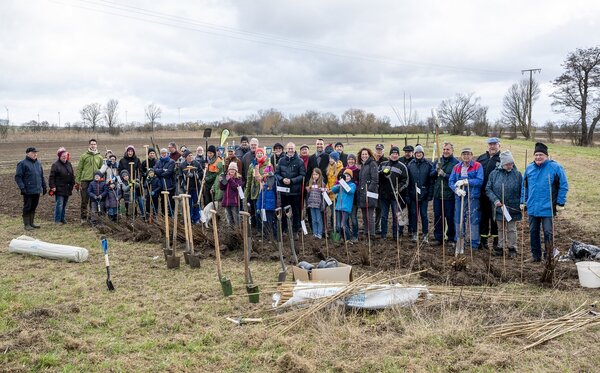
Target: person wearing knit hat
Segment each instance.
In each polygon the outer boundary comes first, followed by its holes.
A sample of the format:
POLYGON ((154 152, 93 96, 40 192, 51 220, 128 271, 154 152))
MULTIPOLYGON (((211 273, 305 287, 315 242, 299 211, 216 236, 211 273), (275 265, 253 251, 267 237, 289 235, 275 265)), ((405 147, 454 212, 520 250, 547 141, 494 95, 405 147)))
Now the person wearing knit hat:
POLYGON ((344 146, 342 142, 339 141, 335 143, 334 149, 339 153, 340 157, 341 158, 339 158, 345 168, 347 165, 347 156, 349 156, 345 153, 344 152, 344 146))
MULTIPOLYGON (((329 162, 326 175, 324 177, 327 189, 330 191, 329 196, 333 202, 334 194, 332 191, 333 186, 337 183, 341 173, 344 167, 342 163, 339 159, 339 153, 336 151, 332 151, 329 155, 329 162)), ((332 203, 331 208, 330 222, 329 226, 333 228, 333 214, 335 214, 335 207, 332 203)))
POLYGON ((433 193, 432 170, 434 170, 433 166, 424 156, 424 151, 421 145, 415 146, 415 158, 408 165, 408 170, 410 183, 408 187, 409 213, 409 233, 411 233, 411 241, 417 242, 419 230, 418 228, 419 218, 421 221, 421 226, 422 242, 428 242, 428 230, 429 226, 428 215, 428 204, 433 193))
POLYGON ((103 210, 103 202, 107 195, 108 191, 105 182, 102 177, 104 175, 97 169, 94 173, 94 180, 90 182, 86 191, 87 194, 91 201, 91 223, 95 225, 98 221, 99 217, 103 210))
POLYGON ((499 154, 500 162, 500 167, 496 168, 489 176, 488 183, 486 184, 485 191, 494 211, 493 217, 497 225, 498 233, 498 244, 494 248, 494 255, 499 256, 503 256, 507 251, 510 258, 516 258, 517 254, 517 222, 522 219, 522 214, 519 208, 522 184, 522 175, 514 166, 514 160, 510 151, 506 151, 499 154), (512 220, 507 221, 503 211, 503 207, 507 210, 512 220))
POLYGON ((182 179, 181 186, 184 193, 190 196, 189 204, 190 208, 190 216, 192 224, 198 224, 200 220, 199 194, 203 175, 203 170, 199 162, 195 160, 195 154, 186 149, 182 156, 184 157, 179 166, 179 173, 182 179))
POLYGON ((242 184, 242 180, 241 176, 238 172, 238 167, 236 162, 231 162, 228 167, 226 175, 220 175, 219 178, 220 182, 218 184, 222 194, 222 205, 225 209, 228 223, 231 228, 235 228, 239 226, 239 212, 240 200, 238 188, 241 188, 242 184))
POLYGON ((392 146, 390 150, 390 156, 388 161, 382 162, 379 168, 379 197, 378 202, 381 213, 381 239, 387 239, 388 229, 388 221, 390 210, 392 214, 392 238, 397 241, 398 235, 403 235, 403 225, 399 226, 398 215, 401 209, 406 209, 407 191, 409 180, 409 173, 407 167, 400 160, 400 152, 398 147, 392 146))
POLYGON ((336 225, 335 230, 340 233, 342 238, 347 242, 352 240, 352 233, 350 229, 350 224, 349 224, 354 202, 354 194, 355 196, 357 186, 353 181, 353 174, 351 170, 346 170, 349 172, 343 171, 343 176, 348 188, 343 188, 340 183, 336 183, 331 190, 334 195, 338 193, 338 195, 335 207, 336 221, 336 225))
POLYGON ((395 153, 399 155, 400 152, 398 147, 396 146, 391 146, 389 153, 390 156, 393 153, 395 153))
POLYGON ((424 153, 424 149, 422 145, 417 145, 415 148, 414 152, 415 154, 418 153, 424 153))
MULTIPOLYGON (((493 208, 493 203, 488 198, 484 190, 482 190, 480 198, 481 215, 480 226, 481 245, 486 251, 489 247, 489 238, 493 238, 493 246, 496 251, 498 250, 498 225, 494 218, 495 212, 493 208)), ((485 189, 489 176, 500 164, 500 153, 501 147, 500 140, 495 137, 491 137, 486 140, 487 146, 487 151, 479 156, 476 161, 480 163, 483 169, 484 178, 483 183, 483 189, 485 189)))
POLYGON ((224 171, 224 163, 222 158, 218 156, 217 148, 213 145, 209 145, 207 151, 207 159, 206 170, 204 176, 204 204, 206 205, 211 202, 219 202, 222 198, 222 191, 219 187, 217 179, 224 171))
POLYGON ((61 147, 57 152, 58 159, 52 164, 48 181, 50 193, 50 196, 55 196, 54 221, 55 224, 66 224, 65 215, 68 201, 75 184, 75 180, 74 171, 71 163, 69 160, 69 154, 65 148, 61 147))
POLYGON ((213 145, 209 145, 207 149, 207 157, 210 158, 214 158, 217 152, 216 147, 213 145))
POLYGON ((227 155, 223 161, 224 163, 224 168, 227 169, 231 163, 235 163, 237 167, 237 171, 242 175, 244 174, 243 169, 243 164, 242 160, 239 159, 234 152, 234 150, 233 146, 229 146, 228 148, 227 155))
MULTIPOLYGON (((359 231, 358 218, 357 214, 359 209, 358 202, 358 193, 355 194, 352 211, 350 215, 351 227, 351 240, 354 244, 358 242, 358 235, 359 231)), ((344 172, 352 171, 353 180, 355 185, 359 186, 359 178, 360 170, 357 165, 357 156, 352 153, 348 155, 347 161, 348 163, 344 172)))
POLYGON ((553 242, 553 217, 559 212, 563 210, 567 201, 568 185, 567 176, 561 164, 548 158, 548 147, 542 143, 535 143, 534 162, 528 165, 524 173, 521 200, 521 210, 527 209, 529 217, 530 241, 532 258, 528 261, 539 262, 542 257, 542 250, 540 236, 540 225, 543 231, 545 243, 553 242))
POLYGON ((233 170, 235 170, 237 172, 239 171, 238 167, 236 163, 233 162, 228 165, 228 171, 233 170))
POLYGON ((141 160, 137 157, 134 145, 128 145, 126 149, 125 153, 123 157, 119 162, 118 168, 119 172, 126 170, 133 173, 130 176, 131 180, 141 180, 142 170, 142 164, 141 160))
POLYGON ((160 157, 156 162, 154 169, 155 174, 159 181, 162 191, 168 192, 168 199, 166 209, 165 208, 165 202, 163 197, 159 198, 161 206, 159 210, 156 205, 157 210, 163 212, 168 211, 169 216, 172 216, 171 206, 174 206, 175 185, 176 181, 175 175, 176 171, 176 163, 170 156, 169 150, 163 147, 160 151, 160 157))

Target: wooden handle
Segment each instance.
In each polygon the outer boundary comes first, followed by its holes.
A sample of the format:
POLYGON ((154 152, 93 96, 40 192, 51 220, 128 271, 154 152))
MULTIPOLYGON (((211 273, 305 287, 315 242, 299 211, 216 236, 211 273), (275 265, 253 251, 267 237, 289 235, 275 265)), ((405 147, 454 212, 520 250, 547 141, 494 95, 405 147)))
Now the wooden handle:
POLYGON ((168 207, 168 195, 169 193, 165 191, 162 192, 163 196, 164 213, 165 223, 165 229, 166 245, 166 249, 170 249, 169 234, 169 228, 168 207))
POLYGON ((104 256, 105 262, 105 266, 108 267, 110 266, 109 261, 108 254, 105 254, 104 256))
POLYGON ((220 249, 218 232, 217 225, 217 215, 215 210, 211 210, 212 214, 212 219, 213 231, 215 250, 215 258, 219 280, 221 280, 222 276, 221 262, 220 253, 220 249))
POLYGON ((175 201, 173 223, 173 231, 172 246, 172 250, 176 249, 177 240, 177 236, 178 228, 177 230, 178 224, 178 213, 179 197, 175 195, 174 199, 175 201))

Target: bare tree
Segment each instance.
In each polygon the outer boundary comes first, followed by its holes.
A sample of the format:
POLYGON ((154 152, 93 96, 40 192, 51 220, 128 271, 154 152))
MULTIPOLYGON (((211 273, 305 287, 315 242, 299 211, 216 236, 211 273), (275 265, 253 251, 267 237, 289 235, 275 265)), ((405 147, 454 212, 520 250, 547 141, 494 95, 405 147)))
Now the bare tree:
POLYGON ((457 93, 454 98, 443 100, 439 107, 438 112, 441 123, 447 126, 451 134, 461 135, 469 126, 477 114, 480 107, 479 103, 480 99, 479 97, 474 98, 474 93, 466 94, 457 93))
POLYGON ((539 97, 541 91, 538 83, 536 80, 532 80, 531 91, 531 103, 529 103, 529 79, 523 79, 517 83, 513 84, 503 98, 503 106, 502 115, 505 121, 511 124, 527 139, 531 139, 533 135, 533 125, 528 119, 529 108, 539 97))
POLYGON ((405 126, 412 126, 418 123, 418 118, 417 111, 412 111, 412 97, 409 95, 408 111, 407 108, 406 98, 406 94, 407 93, 403 92, 403 105, 402 116, 396 108, 392 106, 392 110, 393 110, 400 123, 400 125, 405 126))
POLYGON ((98 103, 92 103, 83 107, 80 112, 84 124, 88 123, 91 128, 94 133, 97 126, 100 125, 103 119, 102 116, 102 106, 98 103))
POLYGON ((162 115, 162 109, 158 106, 153 103, 151 103, 145 107, 145 115, 150 125, 152 133, 153 132, 154 132, 155 125, 162 115))
POLYGON ((114 134, 118 133, 117 129, 118 113, 118 107, 119 101, 115 99, 110 99, 104 108, 104 120, 109 129, 109 134, 114 134))
POLYGON ((550 96, 554 98, 553 105, 558 112, 575 114, 580 126, 580 137, 577 145, 586 146, 593 146, 594 129, 600 120, 600 46, 584 49, 578 49, 568 55, 566 60, 562 65, 566 71, 552 82, 557 90, 550 96))
POLYGON ((480 106, 476 112, 473 119, 473 130, 477 136, 488 136, 490 125, 487 116, 488 106, 480 106))

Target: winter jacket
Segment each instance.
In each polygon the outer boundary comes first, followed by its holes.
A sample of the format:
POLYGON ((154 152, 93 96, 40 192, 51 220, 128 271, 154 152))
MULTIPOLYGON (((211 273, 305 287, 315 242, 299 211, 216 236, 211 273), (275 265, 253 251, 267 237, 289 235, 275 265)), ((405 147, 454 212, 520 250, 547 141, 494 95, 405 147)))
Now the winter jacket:
POLYGON ((390 160, 386 157, 382 155, 379 159, 375 159, 374 157, 374 159, 378 166, 382 164, 382 163, 387 161, 390 160))
POLYGON ((179 151, 175 150, 174 152, 169 154, 170 160, 171 158, 174 162, 178 162, 181 157, 181 153, 179 151))
POLYGON ((303 181, 306 175, 306 171, 304 167, 304 164, 296 152, 291 157, 287 155, 280 160, 276 168, 275 174, 278 186, 289 187, 291 192, 287 193, 280 193, 286 195, 297 195, 301 193, 301 189, 303 186, 303 181), (282 180, 287 178, 291 181, 289 185, 284 184, 282 180))
POLYGON ((379 198, 386 200, 395 200, 394 190, 405 199, 407 193, 407 189, 409 185, 409 173, 407 167, 399 160, 395 161, 389 160, 388 161, 382 162, 379 167, 379 198), (389 170, 389 172, 384 172, 385 170, 389 170))
POLYGON ((143 161, 142 164, 142 172, 144 177, 146 177, 149 169, 153 169, 156 164, 157 160, 157 158, 148 158, 147 161, 143 161))
MULTIPOLYGON (((483 173, 484 177, 483 182, 483 188, 485 188, 490 174, 496 169, 500 166, 500 150, 492 156, 487 152, 481 155, 475 160, 480 163, 483 169, 483 173)), ((482 193, 482 197, 487 199, 486 193, 482 193)))
POLYGON ((236 177, 231 177, 228 181, 225 175, 222 175, 222 179, 219 184, 219 188, 223 191, 222 206, 224 207, 235 206, 239 206, 239 196, 238 187, 242 187, 242 179, 240 174, 238 173, 236 177))
POLYGON ((488 182, 485 189, 486 194, 492 206, 492 212, 495 208, 496 214, 495 221, 501 222, 503 218, 502 208, 495 207, 496 202, 503 202, 512 218, 512 220, 519 221, 522 217, 520 207, 522 180, 522 175, 514 166, 510 173, 500 166, 489 175, 488 182))
POLYGON ((324 177, 327 173, 327 169, 329 162, 329 155, 323 151, 318 155, 315 153, 309 157, 308 166, 306 174, 309 178, 315 168, 320 168, 324 177))
POLYGON ((151 178, 150 177, 146 178, 145 183, 145 193, 150 193, 154 196, 162 194, 161 193, 162 187, 160 178, 159 178, 155 176, 151 178))
POLYGON ((453 189, 449 186, 448 182, 454 166, 460 162, 452 155, 450 157, 446 158, 442 156, 440 159, 435 161, 432 168, 431 175, 434 182, 434 198, 438 199, 442 199, 442 185, 443 187, 443 200, 454 200, 455 195, 453 189), (443 171, 443 176, 439 176, 437 168, 438 162, 440 163, 441 171, 443 171))
POLYGON ((241 160, 243 159, 243 156, 249 152, 250 152, 250 148, 249 147, 243 148, 240 146, 238 146, 234 153, 237 158, 241 160))
POLYGON ((49 179, 49 185, 50 189, 55 188, 55 195, 62 196, 68 196, 72 195, 72 191, 75 184, 75 178, 73 168, 69 160, 63 163, 59 158, 51 167, 49 179))
POLYGON ((526 203, 529 216, 544 217, 551 217, 556 211, 556 205, 564 206, 566 202, 568 187, 567 177, 562 166, 554 160, 547 160, 539 166, 533 162, 527 166, 523 180, 521 196, 521 202, 526 203), (552 189, 552 204, 550 201, 550 184, 552 189))
POLYGON ((207 162, 206 158, 204 155, 200 156, 201 155, 196 155, 194 159, 194 161, 195 161, 199 164, 201 169, 204 170, 205 166, 207 162))
POLYGON ((350 189, 351 190, 347 191, 339 184, 332 187, 332 192, 336 194, 341 193, 337 198, 335 210, 340 211, 351 213, 353 206, 354 195, 356 191, 356 185, 351 181, 347 183, 350 189))
POLYGON ((246 174, 247 178, 245 182, 245 196, 246 200, 255 200, 259 198, 260 191, 261 185, 260 181, 256 179, 255 174, 255 170, 257 165, 259 165, 258 173, 260 176, 263 183, 268 173, 274 175, 274 169, 268 160, 265 160, 261 165, 255 158, 248 167, 246 174))
MULTIPOLYGON (((468 196, 473 199, 480 198, 481 192, 483 185, 483 169, 480 163, 472 160, 471 161, 467 170, 467 177, 469 185, 468 196)), ((456 192, 455 186, 456 182, 465 178, 461 176, 462 161, 454 166, 452 173, 449 180, 449 186, 456 192)))
POLYGON ((182 190, 185 190, 187 194, 191 191, 195 191, 200 189, 201 185, 202 175, 203 172, 200 166, 201 165, 194 160, 190 164, 186 161, 182 162, 179 166, 182 183, 182 190), (196 169, 185 169, 190 166, 196 169))
MULTIPOLYGON (((215 157, 208 161, 207 171, 205 173, 205 187, 207 190, 211 190, 214 184, 217 177, 223 173, 223 163, 221 157, 215 157)), ((218 190, 218 185, 217 188, 218 190)))
POLYGON ((140 185, 137 181, 133 183, 129 182, 122 181, 121 183, 117 184, 117 188, 119 191, 119 195, 124 201, 129 202, 131 197, 130 195, 132 188, 133 185, 135 185, 135 192, 134 197, 137 197, 142 195, 142 193, 140 185))
POLYGON ((38 194, 45 193, 47 189, 47 185, 43 173, 43 169, 39 160, 34 160, 26 156, 24 160, 20 161, 17 165, 16 169, 15 180, 22 194, 38 194))
POLYGON ((408 159, 403 156, 399 158, 399 161, 406 165, 408 168, 408 165, 414 158, 415 160, 414 156, 410 158, 408 158, 408 159))
POLYGON ((225 158, 224 161, 224 169, 225 171, 228 170, 229 165, 231 162, 235 162, 238 168, 238 172, 240 173, 240 176, 243 172, 243 165, 241 160, 234 155, 234 156, 225 158))
POLYGON ((281 154, 277 155, 274 153, 271 155, 270 160, 271 164, 275 167, 279 162, 285 155, 285 154, 283 151, 281 154))
POLYGON ((105 160, 102 165, 100 169, 100 171, 104 176, 105 181, 120 182, 120 179, 118 167, 118 163, 114 164, 109 160, 105 160))
MULTIPOLYGON (((347 166, 343 171, 344 173, 346 169, 350 169, 352 172, 352 180, 358 187, 359 183, 359 177, 360 169, 355 165, 351 167, 347 166)), ((354 205, 358 207, 358 194, 360 193, 355 193, 354 196, 354 205)))
POLYGON ((81 156, 77 165, 75 177, 76 184, 85 181, 90 181, 94 180, 94 172, 98 171, 102 167, 103 159, 101 155, 97 152, 93 152, 89 150, 81 156))
MULTIPOLYGON (((105 201, 105 208, 117 208, 119 204, 120 194, 119 195, 119 190, 116 186, 112 189, 109 185, 107 188, 107 193, 105 201)), ((110 185, 115 185, 114 183, 110 185)))
POLYGON ((249 151, 247 151, 240 159, 242 164, 242 168, 238 169, 242 174, 242 175, 244 182, 246 182, 248 178, 247 172, 248 168, 255 159, 255 152, 249 151))
POLYGON ((106 186, 104 181, 102 180, 98 181, 94 180, 88 185, 87 192, 88 195, 92 201, 98 201, 102 200, 106 197, 108 190, 106 186), (96 198, 98 196, 101 198, 96 198))
MULTIPOLYGON (((326 180, 326 187, 330 190, 337 183, 338 179, 341 175, 341 173, 344 167, 341 161, 337 161, 332 167, 332 165, 328 165, 327 169, 326 180)), ((333 192, 329 192, 329 196, 332 201, 334 196, 333 192)))
POLYGON ((154 167, 155 175, 160 179, 161 187, 162 189, 171 190, 175 188, 175 171, 176 163, 172 159, 168 157, 163 158, 161 157, 156 163, 154 167))
POLYGON ((342 152, 339 153, 340 158, 339 159, 342 163, 344 168, 345 167, 347 166, 347 162, 348 154, 342 151, 342 152))
POLYGON ((124 170, 130 173, 130 179, 134 180, 138 180, 141 178, 142 168, 142 163, 139 158, 135 154, 135 149, 132 157, 128 157, 126 152, 123 158, 119 162, 118 168, 119 174, 124 170), (131 170, 133 167, 133 175, 131 170), (134 165, 130 165, 131 162, 134 165))
POLYGON ((315 208, 324 209, 324 203, 321 188, 325 187, 324 183, 319 184, 311 180, 311 181, 307 187, 307 191, 306 193, 307 197, 306 202, 306 208, 315 208))
POLYGON ((378 199, 372 197, 368 197, 368 203, 367 200, 367 192, 375 193, 377 194, 379 190, 379 184, 378 165, 372 157, 369 157, 366 162, 363 163, 360 169, 359 174, 358 204, 360 208, 367 208, 367 203, 370 208, 378 207, 378 199))
POLYGON ((431 173, 433 167, 431 163, 423 157, 420 159, 415 159, 410 162, 408 166, 410 182, 408 189, 408 196, 411 201, 416 201, 417 195, 415 184, 417 185, 421 192, 417 199, 420 201, 425 201, 433 199, 433 193, 431 173))
POLYGON ((277 202, 276 199, 276 189, 275 176, 272 174, 264 177, 263 188, 259 193, 256 204, 256 209, 259 210, 264 209, 268 211, 275 211, 277 202))

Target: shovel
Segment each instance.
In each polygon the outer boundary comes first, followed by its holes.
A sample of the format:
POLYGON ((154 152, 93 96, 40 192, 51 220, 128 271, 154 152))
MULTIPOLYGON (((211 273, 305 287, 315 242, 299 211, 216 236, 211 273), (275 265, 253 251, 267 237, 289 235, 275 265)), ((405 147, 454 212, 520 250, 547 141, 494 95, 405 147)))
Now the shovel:
POLYGON ((199 256, 195 252, 194 247, 192 226, 191 221, 190 204, 189 204, 191 195, 185 194, 180 196, 183 198, 183 206, 184 224, 186 231, 186 236, 188 239, 188 261, 191 268, 200 268, 200 260, 199 256))
POLYGON ((334 194, 333 203, 333 222, 332 233, 331 237, 333 242, 337 244, 339 244, 341 239, 341 235, 340 234, 337 230, 336 217, 337 214, 335 210, 336 203, 336 199, 337 195, 334 194))
MULTIPOLYGON (((174 196, 176 209, 174 213, 173 222, 173 231, 172 236, 171 247, 167 254, 165 252, 165 257, 167 264, 167 268, 178 268, 180 265, 180 258, 176 256, 175 252, 176 252, 177 241, 178 223, 178 214, 177 209, 179 202, 179 196, 174 196)), ((187 263, 187 255, 185 258, 187 263)), ((183 255, 186 255, 185 251, 183 255)))
POLYGON ((295 247, 294 235, 292 227, 292 213, 291 206, 289 205, 284 207, 285 215, 286 213, 288 227, 290 240, 291 251, 293 258, 295 264, 298 265, 298 260, 296 252, 295 247))
MULTIPOLYGON (((279 272, 278 279, 278 284, 282 284, 286 280, 287 272, 287 268, 285 265, 283 254, 283 248, 282 225, 282 211, 281 207, 277 207, 275 211, 278 222, 278 246, 281 268, 283 269, 279 272)), ((291 231, 291 226, 290 229, 291 231)))
POLYGON ((165 226, 165 247, 163 251, 164 251, 165 260, 167 260, 168 256, 170 256, 173 254, 171 248, 170 249, 169 234, 169 226, 168 209, 167 205, 168 201, 168 197, 169 193, 166 191, 161 192, 162 196, 163 194, 163 199, 165 226))
POLYGON ((116 289, 115 288, 110 278, 110 268, 108 254, 108 243, 106 239, 102 239, 101 244, 102 242, 102 248, 104 252, 105 263, 107 274, 106 284, 109 291, 113 291, 116 289))
POLYGON ((220 253, 220 249, 218 232, 217 225, 217 210, 211 210, 212 216, 212 221, 214 241, 215 251, 215 258, 218 278, 222 288, 224 296, 228 296, 232 295, 233 291, 231 281, 225 277, 222 276, 222 271, 220 253))
POLYGON ((251 240, 249 238, 248 234, 250 214, 244 211, 240 212, 240 216, 242 220, 243 235, 244 245, 244 255, 245 277, 246 287, 249 298, 250 303, 259 303, 259 289, 258 285, 254 285, 253 282, 251 272, 249 266, 249 257, 250 253, 249 248, 251 240))

